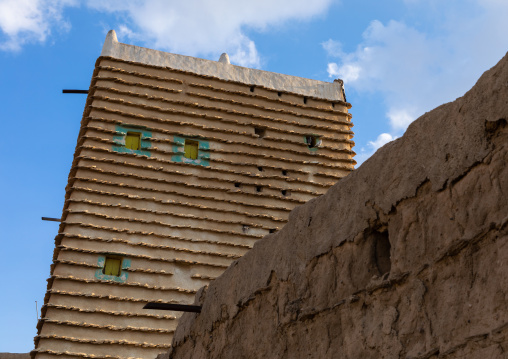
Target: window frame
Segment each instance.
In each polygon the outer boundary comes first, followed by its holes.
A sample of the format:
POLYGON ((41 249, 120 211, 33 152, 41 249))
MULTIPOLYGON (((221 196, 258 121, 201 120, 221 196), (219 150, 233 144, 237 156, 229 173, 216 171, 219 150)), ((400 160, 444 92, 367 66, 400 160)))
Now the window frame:
POLYGON ((129 274, 127 270, 131 267, 131 260, 123 255, 112 253, 106 253, 98 256, 97 265, 98 268, 95 273, 95 278, 101 281, 110 281, 120 283, 126 283, 129 274), (106 262, 107 258, 117 259, 121 259, 120 267, 120 271, 118 276, 109 274, 105 274, 105 270, 106 262))
POLYGON ((130 125, 116 125, 115 128, 116 135, 113 136, 113 143, 112 150, 116 152, 123 153, 142 155, 149 157, 151 156, 150 147, 151 149, 151 144, 150 140, 152 137, 152 132, 144 126, 130 125), (127 143, 127 137, 129 134, 133 135, 139 133, 139 148, 136 150, 129 148, 127 143))
POLYGON ((201 166, 210 166, 210 152, 209 141, 204 138, 196 136, 187 136, 173 135, 173 144, 172 148, 173 154, 171 158, 173 162, 189 164, 201 166), (197 142, 197 155, 195 159, 189 158, 186 155, 185 145, 186 141, 197 142))

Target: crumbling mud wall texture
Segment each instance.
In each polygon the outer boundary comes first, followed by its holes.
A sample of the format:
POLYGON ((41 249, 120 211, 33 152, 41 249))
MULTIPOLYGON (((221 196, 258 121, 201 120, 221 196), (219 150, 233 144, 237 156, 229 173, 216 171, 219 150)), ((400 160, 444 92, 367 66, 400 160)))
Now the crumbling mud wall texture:
POLYGON ((508 169, 508 56, 501 62, 484 74, 473 88, 462 97, 425 114, 411 125, 403 137, 384 146, 357 170, 341 180, 325 194, 293 210, 288 223, 282 230, 261 240, 242 258, 233 263, 225 273, 196 295, 196 302, 202 304, 202 314, 187 313, 180 319, 169 355, 172 359, 199 358, 508 358, 508 169))
POLYGON ((0 359, 30 359, 30 354, 28 353, 14 353, 0 352, 0 359))

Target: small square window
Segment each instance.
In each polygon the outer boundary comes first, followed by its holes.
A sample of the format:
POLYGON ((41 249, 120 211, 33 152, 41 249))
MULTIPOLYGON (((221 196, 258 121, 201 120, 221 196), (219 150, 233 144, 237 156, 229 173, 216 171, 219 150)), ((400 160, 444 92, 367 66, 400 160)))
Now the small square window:
POLYGON ((108 275, 119 277, 121 273, 121 269, 122 259, 118 257, 113 257, 107 256, 105 260, 105 262, 103 270, 103 274, 108 275))
POLYGON ((185 140, 184 149, 184 157, 190 159, 196 160, 198 157, 199 142, 197 141, 187 139, 185 140))
POLYGON ((255 136, 256 134, 259 138, 263 138, 265 136, 266 130, 265 128, 259 127, 255 127, 254 130, 255 136))
POLYGON ((125 147, 132 150, 140 150, 141 138, 141 133, 137 132, 127 132, 125 140, 125 147))
POLYGON ((319 136, 313 135, 306 135, 305 138, 305 143, 306 143, 308 148, 315 148, 319 146, 321 141, 320 140, 319 136))

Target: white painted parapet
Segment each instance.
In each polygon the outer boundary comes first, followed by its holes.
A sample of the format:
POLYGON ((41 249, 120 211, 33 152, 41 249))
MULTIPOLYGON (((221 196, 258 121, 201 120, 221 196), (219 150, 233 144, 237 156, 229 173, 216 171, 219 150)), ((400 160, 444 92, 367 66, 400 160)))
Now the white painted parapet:
POLYGON ((100 55, 134 62, 192 72, 198 74, 251 85, 256 85, 311 97, 334 101, 344 101, 342 86, 340 82, 326 82, 243 67, 229 64, 227 54, 218 61, 213 61, 187 56, 169 53, 137 46, 120 43, 114 30, 109 30, 100 55))

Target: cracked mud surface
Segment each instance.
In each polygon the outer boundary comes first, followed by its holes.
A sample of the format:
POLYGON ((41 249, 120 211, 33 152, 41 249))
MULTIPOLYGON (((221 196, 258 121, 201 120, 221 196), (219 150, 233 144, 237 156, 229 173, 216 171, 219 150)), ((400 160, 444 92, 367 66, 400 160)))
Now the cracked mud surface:
POLYGON ((495 67, 485 73, 471 90, 462 97, 425 114, 411 125, 403 137, 386 145, 352 174, 341 180, 325 194, 294 210, 284 229, 259 241, 250 252, 236 262, 220 277, 198 293, 195 301, 203 305, 202 314, 184 314, 174 336, 170 358, 479 358, 508 358, 508 184, 508 56, 504 57, 495 67))

